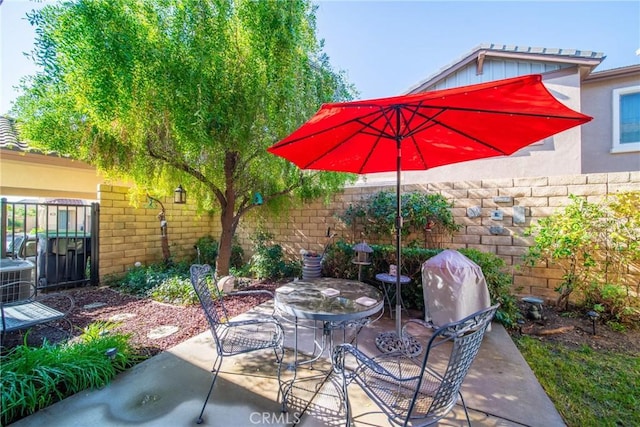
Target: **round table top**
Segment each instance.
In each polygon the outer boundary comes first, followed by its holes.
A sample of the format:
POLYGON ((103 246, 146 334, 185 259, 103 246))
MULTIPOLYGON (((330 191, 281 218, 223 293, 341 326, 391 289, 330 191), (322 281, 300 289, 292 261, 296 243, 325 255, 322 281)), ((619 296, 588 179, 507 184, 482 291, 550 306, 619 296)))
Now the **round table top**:
MULTIPOLYGON (((395 284, 397 280, 397 276, 388 274, 386 273, 380 273, 375 276, 377 280, 384 283, 395 284)), ((408 284, 411 280, 409 277, 401 275, 400 278, 400 283, 403 284, 408 284)))
POLYGON ((315 320, 337 322, 356 320, 371 316, 381 310, 383 306, 383 297, 380 291, 372 286, 358 281, 332 278, 321 278, 317 279, 291 282, 276 289, 275 296, 275 305, 277 309, 295 317, 315 320))

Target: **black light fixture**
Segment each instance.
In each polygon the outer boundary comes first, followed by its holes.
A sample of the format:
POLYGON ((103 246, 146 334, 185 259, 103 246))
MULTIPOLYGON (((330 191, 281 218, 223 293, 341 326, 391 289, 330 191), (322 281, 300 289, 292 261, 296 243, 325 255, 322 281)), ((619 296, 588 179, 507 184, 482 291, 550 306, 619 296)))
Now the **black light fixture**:
POLYGON ((174 203, 177 204, 185 204, 186 202, 187 195, 186 191, 182 188, 181 183, 174 191, 174 203))
POLYGON ((598 319, 599 315, 597 312, 592 310, 592 311, 587 312, 587 317, 589 317, 591 319, 592 323, 592 334, 595 335, 596 335, 596 320, 598 319))

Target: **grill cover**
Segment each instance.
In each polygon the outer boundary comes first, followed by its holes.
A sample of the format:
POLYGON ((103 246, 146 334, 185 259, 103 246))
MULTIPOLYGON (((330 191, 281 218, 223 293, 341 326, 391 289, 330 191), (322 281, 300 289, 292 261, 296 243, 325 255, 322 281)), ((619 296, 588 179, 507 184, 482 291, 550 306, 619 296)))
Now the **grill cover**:
POLYGON ((437 326, 441 326, 447 323, 460 320, 473 313, 490 306, 490 298, 485 278, 479 266, 456 250, 446 250, 422 263, 422 279, 425 308, 425 320, 430 321, 437 326))

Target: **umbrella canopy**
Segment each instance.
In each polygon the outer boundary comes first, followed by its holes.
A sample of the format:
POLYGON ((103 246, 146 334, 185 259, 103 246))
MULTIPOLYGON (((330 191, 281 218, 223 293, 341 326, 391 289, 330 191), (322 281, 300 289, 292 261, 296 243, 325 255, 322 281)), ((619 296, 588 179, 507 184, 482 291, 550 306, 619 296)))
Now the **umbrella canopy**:
MULTIPOLYGON (((394 97, 348 102, 324 104, 316 114, 290 135, 269 148, 268 151, 291 161, 303 169, 346 172, 361 174, 397 171, 397 210, 396 237, 397 265, 401 266, 401 236, 400 191, 401 171, 420 170, 477 159, 509 155, 528 145, 588 121, 592 118, 572 110, 557 100, 544 86, 540 75, 524 76, 462 87, 394 97)), ((399 338, 401 329, 399 306, 396 315, 396 332, 399 338)), ((397 276, 397 292, 400 292, 400 275, 397 276)))

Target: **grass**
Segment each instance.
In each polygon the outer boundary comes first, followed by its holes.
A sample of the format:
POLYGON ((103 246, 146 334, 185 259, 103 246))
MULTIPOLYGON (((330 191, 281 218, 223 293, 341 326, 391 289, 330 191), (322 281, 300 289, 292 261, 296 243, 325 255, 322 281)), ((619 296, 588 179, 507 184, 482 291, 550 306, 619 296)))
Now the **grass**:
POLYGON ((562 345, 542 342, 533 338, 525 336, 515 339, 516 344, 538 379, 569 427, 598 426, 640 426, 640 386, 640 357, 627 354, 596 351, 587 346, 576 349, 569 349, 562 345))

